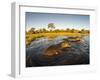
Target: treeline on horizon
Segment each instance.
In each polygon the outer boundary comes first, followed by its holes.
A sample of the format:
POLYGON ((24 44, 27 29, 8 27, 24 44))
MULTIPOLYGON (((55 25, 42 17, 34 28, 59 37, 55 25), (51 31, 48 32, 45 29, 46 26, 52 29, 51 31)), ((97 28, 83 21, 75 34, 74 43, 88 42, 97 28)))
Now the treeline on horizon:
POLYGON ((64 29, 54 29, 56 28, 54 24, 55 23, 49 23, 48 26, 48 30, 44 28, 39 29, 37 30, 34 28, 32 28, 28 31, 26 31, 27 35, 29 33, 35 34, 40 33, 50 33, 55 32, 53 33, 63 32, 76 33, 90 33, 90 31, 89 30, 85 30, 84 28, 80 30, 72 28, 73 29, 68 28, 64 29))

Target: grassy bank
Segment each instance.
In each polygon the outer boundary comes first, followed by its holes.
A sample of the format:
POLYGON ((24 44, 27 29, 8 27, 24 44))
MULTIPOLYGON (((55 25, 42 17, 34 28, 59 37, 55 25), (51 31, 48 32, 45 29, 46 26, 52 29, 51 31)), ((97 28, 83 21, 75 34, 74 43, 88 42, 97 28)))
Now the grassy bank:
POLYGON ((49 39, 52 39, 58 36, 66 36, 77 37, 75 36, 80 37, 85 36, 90 34, 88 33, 78 33, 64 32, 55 33, 57 32, 48 33, 50 32, 46 33, 42 33, 32 34, 33 33, 27 34, 26 32, 26 47, 28 45, 33 41, 39 38, 46 37, 49 39))

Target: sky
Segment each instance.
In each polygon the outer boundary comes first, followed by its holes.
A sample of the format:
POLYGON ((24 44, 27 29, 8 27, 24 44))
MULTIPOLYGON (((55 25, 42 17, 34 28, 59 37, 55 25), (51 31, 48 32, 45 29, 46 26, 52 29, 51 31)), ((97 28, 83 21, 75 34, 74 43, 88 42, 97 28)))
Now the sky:
POLYGON ((71 28, 80 29, 84 29, 82 28, 86 29, 89 29, 90 25, 90 21, 89 17, 90 19, 89 15, 80 15, 76 14, 78 15, 74 14, 65 14, 51 13, 38 13, 34 12, 36 13, 32 12, 26 12, 25 15, 25 22, 26 30, 33 27, 34 28, 36 29, 45 28, 47 29, 49 23, 54 23, 56 28, 54 29, 64 29, 69 28, 73 29, 71 28))

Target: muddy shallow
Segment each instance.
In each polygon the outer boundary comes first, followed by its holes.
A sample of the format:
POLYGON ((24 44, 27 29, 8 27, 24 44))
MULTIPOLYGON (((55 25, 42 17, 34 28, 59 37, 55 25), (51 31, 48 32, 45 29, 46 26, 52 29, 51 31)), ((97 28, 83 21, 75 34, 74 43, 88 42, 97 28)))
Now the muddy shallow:
POLYGON ((26 48, 26 67, 42 66, 47 66, 62 65, 68 65, 83 64, 89 64, 89 36, 86 36, 81 39, 82 40, 76 41, 70 41, 66 40, 69 38, 65 36, 59 36, 52 40, 50 40, 47 38, 41 38, 34 41, 26 48), (62 45, 63 42, 65 45, 64 47, 60 46, 62 45), (71 46, 66 46, 69 44, 71 46))

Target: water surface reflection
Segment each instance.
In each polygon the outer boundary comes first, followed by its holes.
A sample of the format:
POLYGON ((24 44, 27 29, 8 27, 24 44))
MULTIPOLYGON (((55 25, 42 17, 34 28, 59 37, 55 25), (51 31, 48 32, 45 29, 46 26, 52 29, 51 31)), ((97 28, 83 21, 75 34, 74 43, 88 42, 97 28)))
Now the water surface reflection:
POLYGON ((38 39, 32 42, 31 43, 26 49, 26 67, 39 66, 46 66, 61 65, 67 65, 82 64, 89 64, 89 36, 87 36, 80 38, 71 38, 64 36, 60 36, 58 37, 57 37, 51 40, 45 37, 41 38, 38 39))

